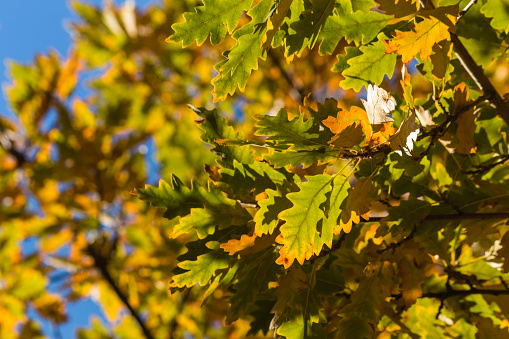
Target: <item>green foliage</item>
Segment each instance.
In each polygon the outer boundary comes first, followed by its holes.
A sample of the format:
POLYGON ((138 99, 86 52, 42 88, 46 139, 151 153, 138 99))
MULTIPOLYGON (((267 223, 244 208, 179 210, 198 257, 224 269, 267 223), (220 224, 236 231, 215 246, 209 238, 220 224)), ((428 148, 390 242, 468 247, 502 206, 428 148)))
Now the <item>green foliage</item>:
POLYGON ((67 321, 67 303, 94 295, 110 325, 94 320, 88 328, 77 331, 78 338, 223 338, 256 337, 317 338, 428 337, 439 338, 508 337, 509 284, 508 103, 507 61, 508 12, 504 0, 482 1, 460 12, 470 1, 362 0, 206 1, 202 3, 166 1, 164 7, 137 11, 128 4, 120 8, 108 3, 102 9, 79 3, 73 5, 82 21, 72 24, 74 51, 64 59, 53 53, 37 56, 32 65, 11 64, 11 83, 5 92, 18 121, 0 120, 0 263, 0 338, 39 337, 42 333, 30 309, 55 325, 67 321), (90 96, 78 97, 84 71, 99 72, 89 83, 90 96), (27 255, 19 247, 27 239, 38 239, 36 251, 27 255), (56 272, 67 271, 61 291, 50 287, 56 272), (41 127, 53 113, 57 122, 46 129, 41 127), (154 172, 149 155, 160 163, 160 174, 154 172), (165 44, 161 40, 171 26, 174 31, 165 44), (155 187, 154 175, 163 177, 155 187))

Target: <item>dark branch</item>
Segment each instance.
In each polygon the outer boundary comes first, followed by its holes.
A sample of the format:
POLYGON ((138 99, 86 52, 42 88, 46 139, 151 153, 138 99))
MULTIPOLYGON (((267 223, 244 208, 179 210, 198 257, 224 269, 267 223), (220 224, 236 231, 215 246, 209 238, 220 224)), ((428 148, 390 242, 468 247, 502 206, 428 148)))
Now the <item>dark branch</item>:
MULTIPOLYGON (((433 215, 429 215, 422 220, 426 221, 435 220, 471 220, 476 219, 474 220, 495 219, 509 219, 509 213, 466 213, 462 214, 455 214, 433 215)), ((373 217, 366 221, 362 222, 375 222, 382 221, 385 217, 373 217)))
POLYGON ((117 285, 108 270, 107 265, 107 259, 102 256, 94 247, 93 245, 89 244, 88 247, 88 252, 94 261, 94 265, 100 272, 103 277, 114 291, 118 297, 129 311, 139 325, 146 339, 154 339, 154 338, 145 324, 140 315, 133 307, 129 302, 127 298, 117 285))
POLYGON ((340 249, 341 246, 343 241, 345 240, 347 234, 344 231, 338 240, 330 249, 322 251, 317 255, 310 259, 311 264, 313 264, 316 259, 323 257, 334 252, 339 249, 340 249))
POLYGON ((448 291, 439 292, 425 293, 421 296, 424 298, 430 298, 445 299, 456 296, 467 296, 477 294, 498 296, 499 295, 509 295, 509 290, 503 289, 504 290, 498 289, 483 289, 473 288, 468 290, 456 290, 452 289, 448 291))
POLYGON ((482 69, 473 59, 455 33, 450 33, 451 39, 454 46, 454 50, 457 57, 465 69, 483 92, 485 94, 490 96, 490 101, 495 107, 499 116, 509 125, 509 108, 507 104, 499 94, 484 73, 482 69))
POLYGON ((382 254, 390 250, 394 250, 402 245, 407 242, 414 238, 414 236, 417 230, 418 224, 416 223, 413 228, 410 234, 404 238, 400 241, 395 243, 391 243, 390 245, 383 249, 377 251, 378 254, 382 254))
POLYGON ((478 168, 476 170, 464 171, 462 171, 463 173, 468 174, 477 174, 484 173, 490 170, 495 167, 504 163, 509 160, 509 155, 502 155, 498 158, 501 159, 491 164, 475 166, 478 168))

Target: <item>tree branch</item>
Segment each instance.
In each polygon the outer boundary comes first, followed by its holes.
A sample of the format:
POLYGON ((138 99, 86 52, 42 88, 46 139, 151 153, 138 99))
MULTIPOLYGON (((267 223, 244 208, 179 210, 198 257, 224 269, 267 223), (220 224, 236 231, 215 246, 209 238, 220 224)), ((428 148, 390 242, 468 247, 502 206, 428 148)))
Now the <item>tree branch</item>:
MULTIPOLYGON (((422 219, 425 221, 436 220, 473 220, 496 219, 509 219, 509 213, 473 213, 455 214, 433 215, 429 215, 422 219)), ((361 222, 375 222, 382 221, 385 217, 373 217, 366 221, 361 222)))
POLYGON ((146 339, 154 339, 154 338, 145 324, 140 315, 133 307, 129 302, 127 298, 120 289, 115 282, 109 272, 107 266, 107 260, 96 250, 92 244, 88 244, 88 252, 94 261, 94 265, 100 272, 103 277, 114 291, 118 297, 125 306, 129 311, 139 325, 146 339))
POLYGON ((485 165, 478 165, 476 170, 464 171, 462 171, 463 173, 468 174, 477 174, 486 172, 497 166, 502 164, 509 160, 509 155, 500 155, 499 160, 493 163, 485 165))
POLYGON ((500 117, 509 125, 509 108, 507 104, 499 94, 484 73, 481 67, 477 65, 456 34, 450 33, 452 43, 453 42, 455 54, 465 69, 483 92, 483 93, 491 96, 490 100, 495 107, 500 117))
POLYGON ((339 249, 340 249, 341 246, 343 241, 346 239, 346 235, 347 235, 344 231, 336 243, 330 249, 322 251, 317 255, 310 259, 311 264, 313 264, 316 259, 323 257, 339 249))
POLYGON ((477 294, 498 296, 499 295, 509 295, 509 290, 503 289, 504 290, 498 289, 483 289, 473 288, 468 290, 459 290, 451 289, 447 291, 439 292, 425 293, 421 296, 424 298, 432 298, 445 299, 456 296, 467 296, 477 294))

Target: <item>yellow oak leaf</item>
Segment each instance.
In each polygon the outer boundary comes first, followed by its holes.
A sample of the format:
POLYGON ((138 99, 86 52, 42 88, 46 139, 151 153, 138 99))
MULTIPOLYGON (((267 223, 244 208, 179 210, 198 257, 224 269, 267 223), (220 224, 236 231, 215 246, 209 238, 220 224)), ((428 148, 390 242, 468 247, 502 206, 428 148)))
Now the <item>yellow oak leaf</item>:
POLYGON ((475 152, 475 148, 476 144, 474 140, 474 135, 476 128, 476 117, 474 113, 474 108, 472 108, 461 115, 456 121, 458 127, 456 133, 459 143, 456 149, 457 152, 463 154, 469 154, 475 152))
POLYGON ((386 52, 387 54, 395 52, 403 57, 401 61, 405 63, 411 61, 418 53, 423 60, 424 60, 429 58, 432 53, 432 49, 435 44, 443 40, 451 38, 448 30, 448 26, 444 23, 433 17, 429 17, 416 24, 413 30, 408 32, 396 32, 395 40, 383 41, 387 48, 386 52))

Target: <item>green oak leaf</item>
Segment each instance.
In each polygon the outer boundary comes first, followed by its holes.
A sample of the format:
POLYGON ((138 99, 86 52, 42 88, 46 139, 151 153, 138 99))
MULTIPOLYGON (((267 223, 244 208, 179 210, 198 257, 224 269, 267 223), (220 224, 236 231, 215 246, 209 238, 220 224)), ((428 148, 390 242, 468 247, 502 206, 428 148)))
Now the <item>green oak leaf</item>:
POLYGON ((231 34, 239 23, 240 17, 243 11, 247 11, 251 6, 253 0, 203 0, 203 6, 195 7, 195 13, 184 13, 185 22, 172 24, 172 29, 176 32, 166 40, 174 42, 182 41, 183 47, 186 47, 195 41, 200 45, 205 41, 210 34, 212 44, 217 44, 224 38, 227 33, 231 34))
POLYGON ((248 146, 237 147, 235 146, 224 146, 219 144, 216 140, 221 139, 240 139, 241 137, 239 133, 235 131, 233 127, 229 125, 227 119, 223 117, 220 117, 216 109, 212 110, 208 110, 204 108, 197 108, 193 106, 189 107, 203 119, 197 122, 198 126, 203 131, 201 138, 203 141, 214 146, 212 152, 220 156, 218 160, 219 165, 228 168, 233 168, 233 161, 236 160, 241 163, 252 163, 254 159, 251 154, 248 146))
POLYGON ((282 186, 285 180, 291 182, 295 181, 298 177, 294 174, 284 169, 275 169, 266 163, 258 161, 251 164, 241 164, 234 160, 233 169, 220 169, 221 177, 220 182, 225 184, 235 192, 235 194, 242 196, 249 196, 252 190, 254 196, 265 191, 267 189, 275 189, 278 184, 282 186))
POLYGON ((223 269, 228 267, 229 255, 222 250, 215 250, 197 257, 197 260, 193 261, 184 261, 179 263, 177 267, 188 271, 173 276, 171 282, 170 287, 175 288, 190 287, 196 284, 203 286, 208 283, 217 270, 223 269))
POLYGON ((312 150, 308 151, 304 150, 298 151, 291 151, 279 152, 275 151, 270 153, 263 156, 263 159, 267 161, 276 168, 288 166, 295 167, 302 165, 306 168, 315 163, 319 165, 324 164, 328 164, 337 161, 339 153, 337 151, 331 152, 322 152, 323 148, 318 150, 312 150))
POLYGON ((341 0, 337 10, 338 14, 329 17, 321 31, 318 39, 322 40, 319 50, 320 54, 332 54, 341 39, 345 38, 348 43, 355 42, 356 45, 365 44, 373 40, 378 34, 392 19, 392 18, 384 14, 372 11, 366 13, 362 11, 357 11, 352 13, 351 4, 349 0, 341 0))
POLYGON ((293 191, 291 184, 286 183, 282 186, 277 184, 277 190, 269 189, 266 190, 267 198, 258 202, 259 208, 253 219, 255 223, 255 229, 254 233, 258 236, 265 234, 272 234, 279 221, 279 213, 291 207, 292 203, 287 199, 287 194, 293 191))
POLYGON ((352 47, 350 46, 345 48, 345 54, 338 54, 338 57, 337 55, 338 60, 334 65, 332 69, 333 72, 336 72, 341 73, 350 67, 349 63, 348 65, 348 60, 361 55, 363 54, 359 48, 360 47, 352 47))
POLYGON ((267 141, 275 141, 277 145, 285 145, 293 150, 304 149, 311 149, 323 147, 328 147, 328 145, 322 143, 317 140, 320 136, 318 133, 314 133, 310 131, 313 127, 313 120, 311 119, 304 120, 304 116, 303 114, 290 120, 288 118, 288 114, 286 110, 282 109, 278 111, 277 116, 261 115, 253 117, 258 121, 254 126, 258 128, 254 135, 263 136, 268 136, 267 141))
POLYGON ((324 221, 322 226, 321 239, 324 244, 330 248, 332 247, 333 234, 338 234, 340 230, 338 223, 338 220, 342 210, 341 206, 343 202, 348 196, 348 189, 350 185, 347 177, 342 175, 337 175, 334 179, 332 183, 332 188, 329 200, 328 214, 324 221))
POLYGON ((324 212, 321 206, 327 199, 327 195, 331 189, 330 183, 334 179, 329 175, 306 176, 307 181, 300 184, 300 191, 287 194, 287 198, 293 203, 292 207, 280 213, 279 218, 286 222, 280 228, 281 235, 275 240, 284 246, 280 250, 280 256, 276 262, 282 264, 287 268, 291 266, 295 259, 302 265, 305 259, 309 259, 316 251, 322 248, 315 248, 315 242, 318 236, 317 227, 319 222, 325 218, 324 212))
POLYGON ((312 6, 312 7, 302 13, 300 20, 293 23, 290 26, 293 31, 290 35, 286 37, 285 44, 285 55, 289 57, 296 53, 299 57, 307 46, 311 49, 318 40, 319 35, 328 17, 332 15, 335 3, 335 0, 314 0, 312 6))
POLYGON ((212 82, 214 86, 212 93, 214 96, 214 101, 223 100, 229 95, 233 94, 238 86, 242 90, 244 89, 252 70, 258 69, 258 58, 265 58, 261 44, 267 28, 266 20, 270 14, 273 4, 273 0, 263 0, 247 13, 252 18, 251 22, 241 28, 233 34, 233 38, 237 39, 237 44, 229 51, 226 62, 223 61, 215 67, 219 72, 212 82))
POLYGON ((283 23, 292 5, 293 0, 282 0, 277 3, 277 7, 274 12, 271 16, 270 21, 272 27, 267 31, 265 36, 265 40, 263 44, 263 49, 266 50, 272 45, 273 40, 275 36, 278 32, 280 27, 283 23))
POLYGON ((172 219, 178 216, 183 216, 189 214, 192 208, 201 208, 205 202, 212 205, 228 204, 232 200, 228 198, 222 192, 216 189, 209 182, 208 190, 193 180, 190 189, 176 176, 172 176, 172 186, 163 180, 160 180, 158 188, 147 184, 144 188, 135 189, 132 194, 136 195, 142 200, 148 201, 155 207, 161 207, 167 209, 164 214, 164 218, 172 219))
POLYGON ((204 208, 192 208, 190 214, 180 219, 179 223, 173 228, 171 235, 172 238, 176 238, 181 235, 195 231, 200 239, 202 239, 215 232, 217 225, 220 229, 231 226, 235 226, 246 225, 252 218, 248 211, 241 206, 238 202, 231 200, 231 204, 211 205, 205 205, 204 208))
POLYGON ((378 35, 378 41, 371 44, 360 47, 360 51, 364 54, 352 58, 347 61, 349 67, 341 73, 346 78, 339 85, 345 89, 353 88, 357 93, 364 85, 367 89, 367 86, 372 83, 379 85, 382 81, 384 76, 388 75, 391 79, 396 65, 397 55, 395 54, 385 54, 386 48, 382 41, 382 36, 378 35))
POLYGON ((505 0, 489 0, 482 6, 481 11, 485 16, 489 18, 493 18, 491 22, 491 26, 496 29, 503 30, 506 34, 509 33, 509 3, 505 0))

